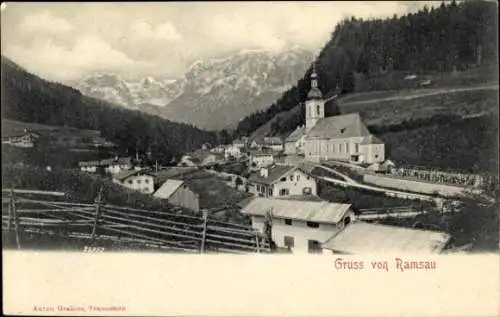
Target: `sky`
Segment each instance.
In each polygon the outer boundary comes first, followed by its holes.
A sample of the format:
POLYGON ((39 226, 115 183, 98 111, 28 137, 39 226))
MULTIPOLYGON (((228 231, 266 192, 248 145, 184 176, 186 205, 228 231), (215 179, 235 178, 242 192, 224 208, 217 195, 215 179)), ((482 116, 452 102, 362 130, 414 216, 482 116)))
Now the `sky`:
POLYGON ((226 56, 244 49, 258 49, 278 51, 294 45, 316 52, 326 43, 337 22, 348 16, 367 18, 389 17, 395 14, 401 15, 427 5, 434 5, 434 1, 413 1, 279 2, 234 2, 161 2, 43 3, 3 2, 1 10, 1 31, 2 53, 28 70, 46 79, 63 82, 77 80, 97 71, 114 72, 126 78, 138 78, 148 76, 176 78, 181 76, 194 61, 226 56))

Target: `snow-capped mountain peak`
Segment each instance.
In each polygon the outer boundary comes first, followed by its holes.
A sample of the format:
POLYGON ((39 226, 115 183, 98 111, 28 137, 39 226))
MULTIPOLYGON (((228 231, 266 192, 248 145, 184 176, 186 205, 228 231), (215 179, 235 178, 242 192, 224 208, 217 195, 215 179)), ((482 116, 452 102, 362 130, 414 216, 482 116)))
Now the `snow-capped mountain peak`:
POLYGON ((288 88, 302 76, 312 61, 312 53, 298 47, 292 47, 279 53, 265 50, 242 50, 235 54, 206 60, 198 60, 192 63, 182 78, 176 79, 160 79, 150 76, 134 81, 125 81, 116 75, 102 72, 86 77, 75 86, 83 93, 113 102, 129 108, 134 108, 173 120, 194 124, 204 128, 215 129, 235 124, 243 117, 253 112, 267 108, 288 88))

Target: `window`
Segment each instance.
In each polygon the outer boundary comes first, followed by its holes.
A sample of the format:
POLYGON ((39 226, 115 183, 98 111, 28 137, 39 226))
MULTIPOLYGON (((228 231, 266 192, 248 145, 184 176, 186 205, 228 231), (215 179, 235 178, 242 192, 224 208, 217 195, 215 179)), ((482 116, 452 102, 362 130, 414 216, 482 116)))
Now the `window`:
POLYGON ((260 185, 258 183, 256 186, 256 189, 259 193, 260 189, 260 185))
POLYGON ((290 181, 293 181, 294 179, 294 175, 290 175, 290 181))
POLYGON ((294 246, 294 238, 290 236, 284 236, 284 246, 288 248, 293 248, 294 246))
POLYGON ((310 180, 310 176, 307 176, 307 180, 310 180))
POLYGON ((355 148, 355 152, 358 153, 359 151, 359 144, 357 143, 354 144, 355 148))
POLYGON ((135 182, 137 182, 137 184, 141 184, 143 182, 139 179, 135 182))
POLYGON ((272 196, 273 195, 273 191, 270 187, 268 191, 269 196, 272 196))
POLYGON ((283 177, 279 180, 283 182, 286 181, 286 177, 283 177))
POLYGON ((346 153, 349 153, 349 144, 347 141, 345 145, 346 153))
POLYGON ((322 253, 322 251, 321 246, 319 242, 315 240, 308 240, 308 252, 311 253, 322 253))
POLYGON ((301 180, 300 179, 300 175, 297 175, 296 178, 297 181, 301 180))
POLYGON ((318 116, 320 116, 320 105, 317 105, 316 109, 317 115, 318 116))
POLYGON ((148 192, 149 190, 150 189, 146 187, 144 188, 143 189, 144 192, 148 192))
POLYGON ((285 224, 286 225, 292 225, 292 219, 285 218, 287 219, 284 220, 285 224))
POLYGON ((339 144, 339 152, 342 152, 342 144, 339 144))
POLYGON ((319 223, 315 222, 308 222, 305 224, 309 227, 314 228, 319 228, 319 223))
POLYGON ((280 196, 284 196, 289 195, 289 190, 287 189, 281 189, 279 193, 280 196))
POLYGON ((145 184, 149 184, 149 180, 147 179, 144 180, 145 184))
POLYGON ((128 184, 133 184, 132 180, 130 180, 129 179, 128 184))
POLYGON ((379 157, 377 153, 374 157, 377 158, 379 157))

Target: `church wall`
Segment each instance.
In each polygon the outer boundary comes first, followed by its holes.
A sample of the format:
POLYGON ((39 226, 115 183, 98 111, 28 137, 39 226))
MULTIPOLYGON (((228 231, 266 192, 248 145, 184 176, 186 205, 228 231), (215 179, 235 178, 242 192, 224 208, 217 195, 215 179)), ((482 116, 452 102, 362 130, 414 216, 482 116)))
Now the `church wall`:
POLYGON ((366 145, 362 145, 361 148, 365 158, 365 162, 370 164, 383 162, 385 159, 385 148, 384 144, 370 144, 366 145))

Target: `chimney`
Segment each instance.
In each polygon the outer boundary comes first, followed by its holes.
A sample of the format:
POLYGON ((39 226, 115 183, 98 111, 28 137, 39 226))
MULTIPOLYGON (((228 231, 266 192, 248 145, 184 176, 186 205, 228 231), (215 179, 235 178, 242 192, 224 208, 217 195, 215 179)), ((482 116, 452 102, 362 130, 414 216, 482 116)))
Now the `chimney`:
POLYGON ((268 169, 267 167, 263 167, 261 168, 260 169, 260 176, 266 178, 268 177, 268 169))

